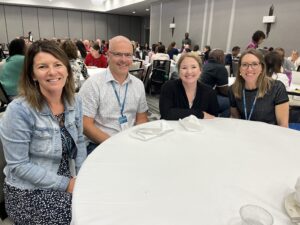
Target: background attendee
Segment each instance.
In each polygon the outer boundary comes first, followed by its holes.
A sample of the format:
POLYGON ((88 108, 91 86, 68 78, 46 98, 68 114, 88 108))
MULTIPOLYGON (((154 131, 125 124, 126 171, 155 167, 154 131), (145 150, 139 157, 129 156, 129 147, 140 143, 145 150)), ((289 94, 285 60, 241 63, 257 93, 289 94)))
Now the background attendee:
POLYGON ((190 47, 192 43, 192 42, 190 38, 189 39, 189 34, 187 31, 185 34, 185 37, 182 41, 182 46, 185 46, 183 45, 188 44, 190 47))
POLYGON ((280 80, 285 86, 287 90, 289 87, 289 80, 286 74, 282 73, 281 74, 282 68, 282 59, 281 55, 277 52, 275 51, 271 51, 273 52, 270 52, 264 57, 266 66, 266 72, 267 76, 271 77, 276 80, 280 80))
POLYGON ((211 47, 208 45, 207 44, 204 48, 204 52, 203 50, 204 56, 204 62, 205 64, 208 59, 209 55, 209 54, 211 50, 211 47))
POLYGON ((70 224, 71 216, 72 195, 77 173, 86 157, 86 149, 83 136, 81 102, 74 95, 74 82, 68 59, 62 50, 55 43, 48 41, 39 41, 32 44, 27 53, 20 85, 20 97, 11 102, 1 120, 0 127, 0 135, 7 164, 4 170, 6 177, 4 187, 6 211, 15 224, 70 224))
POLYGON ((147 114, 148 108, 145 95, 145 90, 142 81, 130 74, 129 73, 129 68, 132 64, 133 48, 130 40, 122 36, 116 36, 110 40, 109 44, 108 59, 109 64, 108 68, 99 74, 91 77, 84 83, 79 93, 83 100, 83 110, 84 134, 89 138, 88 153, 89 153, 98 145, 113 135, 129 127, 148 121, 147 114))
POLYGON ((85 59, 85 64, 88 66, 92 66, 100 68, 106 68, 107 66, 107 59, 105 55, 100 53, 100 46, 98 44, 94 44, 93 47, 90 48, 90 52, 87 55, 85 59))
POLYGON ((298 70, 298 68, 300 65, 300 61, 299 52, 295 50, 293 50, 290 57, 286 58, 291 61, 294 65, 295 70, 298 70))
POLYGON ((86 52, 89 52, 90 50, 91 45, 92 46, 89 40, 87 40, 87 39, 83 41, 84 47, 85 45, 86 52))
POLYGON ((176 47, 176 42, 172 41, 174 42, 170 42, 172 43, 168 46, 167 53, 168 54, 170 59, 173 59, 173 56, 176 55, 176 57, 179 53, 178 49, 176 47))
POLYGON ((170 58, 168 54, 166 54, 166 50, 164 45, 160 45, 159 47, 158 45, 158 49, 156 54, 152 55, 151 60, 152 63, 155 60, 170 60, 170 58))
POLYGON ((240 53, 240 48, 239 46, 235 46, 232 48, 232 52, 228 54, 226 54, 225 59, 225 65, 229 65, 231 69, 231 74, 232 72, 232 63, 233 61, 237 61, 240 53))
POLYGON ((85 79, 87 79, 89 77, 87 69, 83 61, 79 58, 77 53, 77 49, 75 45, 72 41, 68 40, 64 41, 60 46, 62 49, 66 54, 69 60, 71 66, 72 72, 74 78, 75 84, 75 90, 77 91, 80 89, 81 85, 81 79, 80 81, 81 76, 85 79))
POLYGON ((82 41, 78 40, 77 42, 76 40, 76 44, 78 51, 78 57, 82 59, 83 60, 85 60, 87 53, 84 45, 82 41))
POLYGON ((284 86, 282 82, 270 78, 266 76, 266 66, 262 54, 254 49, 250 49, 243 53, 239 61, 239 69, 240 75, 236 77, 234 84, 230 88, 229 94, 231 106, 231 116, 234 118, 239 118, 247 120, 260 121, 272 124, 276 124, 284 127, 288 127, 289 113, 289 100, 284 86))
POLYGON ((257 30, 257 31, 253 33, 251 42, 248 44, 246 49, 254 48, 254 49, 258 48, 259 45, 263 42, 266 37, 265 33, 263 31, 257 30))
POLYGON ((213 118, 218 115, 218 105, 217 98, 215 93, 210 87, 203 84, 198 81, 199 77, 200 77, 202 65, 199 57, 192 53, 186 53, 181 56, 177 64, 179 73, 179 79, 175 80, 171 80, 165 83, 162 87, 159 104, 161 119, 176 120, 186 117, 190 115, 194 115, 202 119, 213 118))
POLYGON ((207 62, 203 67, 203 69, 201 77, 201 81, 205 84, 216 90, 219 106, 219 110, 220 116, 224 117, 228 117, 230 116, 230 112, 229 111, 230 105, 228 95, 228 73, 225 67, 224 62, 224 54, 223 50, 217 49, 215 49, 210 52, 207 62))
POLYGON ((7 58, 5 63, 4 63, 2 71, 0 73, 0 81, 6 93, 10 99, 14 98, 18 93, 18 85, 20 76, 23 69, 24 60, 24 56, 26 49, 25 41, 22 39, 16 39, 12 40, 9 46, 9 57, 7 58))

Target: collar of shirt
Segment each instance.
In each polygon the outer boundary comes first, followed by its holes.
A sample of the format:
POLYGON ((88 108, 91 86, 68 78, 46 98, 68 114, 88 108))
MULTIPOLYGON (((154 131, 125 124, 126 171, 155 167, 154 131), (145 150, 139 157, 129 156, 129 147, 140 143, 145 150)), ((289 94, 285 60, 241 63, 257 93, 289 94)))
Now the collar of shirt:
MULTIPOLYGON (((117 83, 118 83, 114 78, 111 72, 109 67, 107 67, 105 75, 106 77, 106 83, 108 83, 112 81, 116 82, 117 83)), ((131 82, 132 79, 131 78, 130 74, 128 73, 127 77, 123 83, 122 85, 123 85, 127 83, 131 82)))

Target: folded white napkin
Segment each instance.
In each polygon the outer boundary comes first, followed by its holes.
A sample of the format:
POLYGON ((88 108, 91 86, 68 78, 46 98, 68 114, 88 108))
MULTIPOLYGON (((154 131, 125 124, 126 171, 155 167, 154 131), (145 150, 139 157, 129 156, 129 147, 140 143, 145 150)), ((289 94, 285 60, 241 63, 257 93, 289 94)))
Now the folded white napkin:
POLYGON ((166 121, 162 120, 160 121, 159 122, 159 126, 153 127, 144 127, 135 129, 130 133, 131 137, 141 140, 146 141, 163 135, 172 131, 173 131, 173 129, 166 121))
POLYGON ((203 126, 200 124, 200 120, 195 116, 194 115, 190 115, 190 116, 183 119, 180 119, 179 121, 180 125, 184 127, 187 131, 194 132, 198 132, 203 130, 203 126))

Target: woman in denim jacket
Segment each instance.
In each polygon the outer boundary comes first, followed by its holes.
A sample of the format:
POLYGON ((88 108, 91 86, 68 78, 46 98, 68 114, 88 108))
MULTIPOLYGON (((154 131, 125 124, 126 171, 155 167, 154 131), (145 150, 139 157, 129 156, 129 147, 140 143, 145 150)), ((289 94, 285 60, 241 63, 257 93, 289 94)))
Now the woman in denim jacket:
POLYGON ((16 224, 69 224, 71 220, 71 208, 72 194, 77 173, 86 157, 86 148, 84 142, 83 134, 81 101, 74 94, 74 82, 68 58, 56 44, 49 41, 40 41, 32 44, 28 50, 25 60, 23 73, 21 77, 19 97, 10 103, 0 123, 0 135, 7 164, 4 170, 6 177, 4 188, 6 211, 16 224))

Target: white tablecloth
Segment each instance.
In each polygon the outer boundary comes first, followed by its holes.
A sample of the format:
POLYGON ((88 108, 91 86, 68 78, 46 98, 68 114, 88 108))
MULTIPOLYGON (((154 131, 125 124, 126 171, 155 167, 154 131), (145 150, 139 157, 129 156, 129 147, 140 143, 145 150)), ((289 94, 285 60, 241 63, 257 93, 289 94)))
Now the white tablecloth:
POLYGON ((185 131, 177 121, 167 121, 175 130, 160 137, 147 141, 142 141, 132 138, 130 133, 141 127, 156 127, 160 121, 156 121, 135 127, 114 136, 102 144, 87 158, 78 175, 73 196, 73 222, 77 225, 197 225, 240 225, 239 210, 242 205, 253 204, 263 207, 274 216, 274 225, 291 225, 283 207, 283 200, 290 193, 294 191, 294 186, 300 173, 300 132, 259 122, 252 122, 234 119, 226 119, 218 118, 211 120, 201 120, 203 131, 193 133, 185 131))

